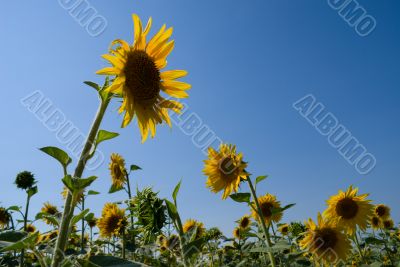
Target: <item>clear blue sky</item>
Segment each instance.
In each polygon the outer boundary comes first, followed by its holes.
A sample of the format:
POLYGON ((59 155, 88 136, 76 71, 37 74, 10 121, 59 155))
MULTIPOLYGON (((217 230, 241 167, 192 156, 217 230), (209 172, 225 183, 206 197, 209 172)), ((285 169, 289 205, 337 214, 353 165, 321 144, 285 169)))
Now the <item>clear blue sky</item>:
MULTIPOLYGON (((324 210, 327 197, 352 184, 359 187, 361 192, 370 192, 375 203, 386 203, 392 207, 395 220, 399 221, 399 174, 400 128, 399 124, 400 76, 400 23, 398 16, 400 5, 397 1, 358 1, 377 22, 376 28, 368 37, 361 37, 324 1, 233 1, 229 0, 209 1, 94 1, 90 2, 108 22, 106 30, 99 37, 92 37, 55 1, 7 1, 0 4, 0 64, 2 100, 0 105, 1 127, 0 149, 1 157, 1 176, 0 201, 3 206, 24 205, 24 194, 13 186, 15 175, 22 170, 29 170, 36 174, 40 193, 32 199, 32 209, 36 213, 47 199, 61 207, 61 171, 57 163, 36 149, 48 145, 63 147, 56 138, 34 115, 21 105, 20 99, 36 90, 40 90, 85 134, 97 108, 96 92, 82 84, 84 80, 103 81, 94 72, 107 64, 100 57, 113 39, 120 38, 131 41, 133 37, 132 13, 138 13, 145 21, 149 15, 153 17, 153 32, 164 23, 174 26, 175 49, 169 59, 169 69, 185 69, 190 72, 186 80, 193 85, 188 102, 191 112, 195 113, 223 140, 236 144, 249 164, 248 170, 255 175, 269 174, 271 178, 259 187, 259 193, 273 192, 283 204, 294 203, 298 205, 287 212, 283 220, 303 220, 324 210), (376 169, 368 175, 360 175, 328 143, 326 137, 322 136, 292 108, 292 103, 310 92, 327 107, 377 159, 376 169)), ((247 206, 237 204, 230 200, 223 201, 205 187, 205 178, 202 173, 204 155, 178 127, 160 127, 156 138, 141 144, 136 124, 120 130, 121 118, 116 111, 118 103, 114 102, 107 114, 102 129, 119 132, 122 136, 100 146, 106 156, 113 152, 121 153, 129 163, 135 163, 144 169, 133 176, 133 183, 141 188, 151 185, 163 196, 169 196, 176 183, 182 178, 183 183, 179 197, 179 208, 184 219, 195 218, 205 222, 207 227, 217 226, 229 233, 233 229, 234 221, 248 211, 247 206)), ((92 188, 103 193, 89 198, 88 203, 98 216, 104 202, 123 199, 123 193, 107 195, 110 182, 107 163, 98 169, 85 175, 99 175, 92 188)))

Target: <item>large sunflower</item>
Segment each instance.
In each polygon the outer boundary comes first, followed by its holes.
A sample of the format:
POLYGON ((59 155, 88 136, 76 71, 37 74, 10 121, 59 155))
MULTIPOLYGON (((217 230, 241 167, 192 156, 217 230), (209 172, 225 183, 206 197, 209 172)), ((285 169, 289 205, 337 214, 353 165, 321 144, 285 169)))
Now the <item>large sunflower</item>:
POLYGON ((123 102, 119 110, 120 113, 125 112, 122 127, 126 127, 136 115, 138 119, 138 123, 142 137, 142 143, 146 140, 150 129, 152 138, 156 132, 156 125, 160 124, 164 121, 171 126, 170 118, 168 113, 169 109, 179 113, 183 106, 179 102, 172 100, 168 100, 161 96, 161 91, 172 97, 179 98, 184 98, 188 97, 186 90, 190 89, 190 85, 180 81, 176 81, 176 79, 186 76, 187 72, 183 70, 160 71, 167 66, 167 57, 174 48, 174 41, 170 39, 173 31, 173 27, 166 29, 165 23, 161 28, 157 34, 147 42, 146 39, 151 27, 152 21, 151 17, 143 30, 141 19, 135 14, 133 15, 134 29, 134 42, 130 46, 126 41, 118 39, 113 41, 111 45, 110 53, 102 56, 113 65, 98 71, 97 74, 115 76, 113 83, 106 91, 123 97, 123 102))
POLYGON ((110 203, 106 203, 103 209, 101 218, 97 221, 97 225, 100 231, 100 236, 109 238, 113 236, 117 236, 121 235, 125 228, 127 224, 127 220, 125 216, 125 210, 119 208, 116 204, 110 203))
MULTIPOLYGON (((279 222, 283 216, 282 212, 273 212, 274 209, 280 209, 281 207, 280 202, 276 200, 276 196, 270 194, 266 194, 266 195, 259 197, 258 200, 262 212, 262 216, 267 225, 271 223, 272 222, 279 222)), ((257 220, 259 220, 259 216, 257 212, 253 209, 252 212, 252 216, 257 220)), ((252 204, 254 208, 256 207, 255 203, 252 204)))
POLYGON ((303 239, 299 242, 302 249, 306 249, 313 254, 317 261, 322 260, 328 263, 336 263, 341 260, 345 261, 347 256, 351 249, 351 244, 348 238, 341 230, 333 221, 322 218, 321 214, 318 214, 318 225, 315 224, 311 218, 306 224, 308 229, 303 239))
POLYGON ((358 188, 353 189, 351 185, 346 192, 340 190, 338 194, 330 198, 327 202, 328 208, 324 211, 323 215, 328 219, 334 221, 345 229, 347 233, 351 235, 355 233, 357 226, 362 230, 365 230, 367 227, 373 214, 373 205, 369 203, 372 201, 366 199, 368 194, 357 195, 358 191, 358 188))
POLYGON ((233 191, 236 192, 238 191, 239 185, 242 179, 247 179, 248 174, 245 170, 247 163, 243 162, 243 155, 236 152, 236 146, 232 145, 225 144, 221 144, 218 152, 211 147, 208 150, 208 159, 204 160, 205 166, 203 171, 206 176, 208 176, 207 185, 211 190, 212 192, 216 193, 224 190, 222 197, 222 199, 226 199, 233 191))
POLYGON ((111 156, 111 160, 109 164, 109 168, 111 175, 112 181, 112 185, 116 190, 122 189, 126 181, 126 174, 125 161, 122 157, 121 155, 114 153, 111 156))

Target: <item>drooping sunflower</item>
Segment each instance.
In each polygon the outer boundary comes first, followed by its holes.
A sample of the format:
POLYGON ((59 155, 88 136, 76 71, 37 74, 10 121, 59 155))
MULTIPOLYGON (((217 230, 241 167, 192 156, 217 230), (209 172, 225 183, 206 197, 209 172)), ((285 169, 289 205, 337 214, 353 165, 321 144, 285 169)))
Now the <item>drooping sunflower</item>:
POLYGON ((247 163, 243 162, 243 157, 242 153, 237 153, 235 145, 221 144, 218 152, 211 147, 208 150, 208 159, 203 161, 205 164, 203 172, 208 178, 206 183, 213 193, 217 193, 224 190, 222 197, 222 199, 226 199, 232 192, 237 192, 241 181, 247 179, 248 174, 245 170, 247 163))
POLYGON ((390 207, 386 206, 388 205, 381 204, 379 204, 375 206, 374 211, 375 215, 382 220, 386 220, 386 219, 390 218, 390 207))
POLYGON ((87 222, 90 228, 94 228, 97 224, 98 219, 93 217, 93 218, 88 219, 87 222))
POLYGON ((204 224, 193 219, 190 219, 186 221, 183 226, 183 232, 186 233, 193 230, 196 226, 197 227, 196 238, 200 238, 204 233, 205 231, 204 224))
POLYGON ((362 230, 365 230, 367 227, 373 214, 373 206, 367 198, 368 194, 357 195, 358 191, 358 188, 353 189, 351 185, 346 192, 339 190, 338 194, 331 197, 327 202, 328 207, 323 214, 327 219, 332 220, 341 225, 345 229, 347 233, 351 235, 355 233, 357 226, 362 230))
POLYGON ((251 223, 251 219, 250 216, 246 215, 244 215, 238 222, 240 228, 243 229, 248 229, 251 223))
POLYGON ((283 235, 288 235, 289 231, 289 226, 290 228, 289 224, 283 224, 278 227, 278 231, 283 235))
POLYGON ((5 209, 6 208, 0 207, 0 228, 4 228, 7 227, 10 221, 10 216, 9 212, 5 209))
POLYGON ((371 223, 370 221, 372 229, 377 230, 381 228, 382 226, 382 222, 380 218, 376 216, 373 216, 371 219, 371 223))
POLYGON ((322 218, 321 214, 318 214, 318 224, 317 226, 311 218, 306 224, 308 230, 305 235, 303 239, 299 242, 302 249, 307 249, 313 256, 317 261, 322 260, 329 264, 334 264, 340 260, 346 260, 346 258, 351 249, 351 245, 350 241, 347 236, 343 233, 341 228, 333 221, 322 218))
POLYGON ((146 140, 150 129, 152 138, 156 132, 156 125, 165 122, 171 127, 170 118, 168 112, 170 109, 175 112, 179 113, 183 106, 179 102, 172 100, 167 100, 161 95, 161 91, 172 97, 179 98, 184 98, 188 97, 186 90, 190 89, 190 85, 184 82, 175 80, 186 76, 187 72, 183 70, 173 70, 161 72, 167 65, 167 57, 174 48, 174 41, 170 39, 173 31, 172 27, 167 29, 165 23, 157 34, 147 42, 146 38, 150 30, 152 23, 151 17, 144 29, 142 23, 139 17, 133 13, 134 31, 134 41, 131 46, 125 41, 120 39, 114 40, 111 45, 110 54, 102 55, 112 66, 97 71, 97 74, 115 76, 113 83, 106 91, 123 97, 123 102, 119 110, 120 113, 125 112, 122 127, 126 127, 131 122, 135 115, 137 116, 139 128, 142 136, 142 143, 146 140))
POLYGON ((117 204, 111 203, 106 203, 103 209, 101 218, 98 220, 97 225, 100 231, 100 236, 109 238, 113 236, 120 236, 123 232, 128 224, 127 220, 125 216, 125 210, 119 208, 117 204))
POLYGON ((117 190, 122 189, 127 179, 126 174, 125 162, 124 158, 120 155, 116 153, 113 153, 110 158, 111 160, 109 164, 109 169, 111 174, 112 182, 112 186, 117 190))
MULTIPOLYGON (((259 197, 258 200, 262 213, 263 220, 264 220, 267 225, 268 225, 273 222, 279 222, 282 218, 283 215, 282 212, 277 212, 273 213, 273 209, 280 209, 281 205, 279 201, 277 201, 276 196, 270 194, 266 194, 266 195, 259 197)), ((252 216, 258 221, 259 221, 259 217, 258 213, 254 210, 252 210, 252 216)), ((255 203, 251 204, 255 207, 256 207, 255 203)))

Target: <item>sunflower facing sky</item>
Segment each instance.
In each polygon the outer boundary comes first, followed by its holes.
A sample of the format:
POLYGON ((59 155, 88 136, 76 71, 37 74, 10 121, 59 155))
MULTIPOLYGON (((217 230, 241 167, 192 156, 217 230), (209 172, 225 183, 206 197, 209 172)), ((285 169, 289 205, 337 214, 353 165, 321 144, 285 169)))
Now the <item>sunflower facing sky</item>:
POLYGON ((153 138, 156 132, 156 125, 165 122, 171 127, 170 118, 168 112, 170 109, 175 112, 179 113, 183 106, 179 102, 165 98, 161 94, 163 91, 168 97, 183 98, 189 97, 186 91, 191 88, 190 84, 175 80, 187 76, 187 72, 183 70, 172 70, 160 72, 167 66, 167 57, 174 48, 174 41, 170 39, 173 31, 172 27, 167 29, 165 23, 161 28, 157 34, 147 41, 147 36, 150 30, 152 23, 152 18, 149 19, 145 28, 143 28, 140 18, 135 14, 133 14, 134 30, 134 42, 130 45, 126 41, 119 39, 113 41, 111 45, 110 53, 102 56, 113 66, 104 68, 98 71, 97 74, 115 76, 113 82, 107 91, 116 95, 123 97, 123 102, 119 110, 120 113, 125 112, 122 124, 122 127, 126 127, 136 115, 138 120, 138 124, 142 137, 142 143, 146 140, 150 131, 153 138))
POLYGON ((232 192, 237 192, 241 181, 247 179, 248 174, 245 170, 247 163, 243 162, 243 157, 242 153, 237 153, 235 145, 221 144, 218 152, 211 147, 208 150, 208 159, 203 161, 205 164, 203 172, 208 178, 206 183, 213 193, 217 193, 224 190, 222 197, 222 199, 226 199, 232 192))
POLYGON ((127 178, 126 179, 126 174, 125 161, 122 157, 121 155, 114 153, 111 156, 111 160, 109 164, 109 169, 111 174, 112 182, 112 186, 116 189, 122 189, 127 178))
POLYGON ((373 214, 373 206, 367 198, 368 194, 357 195, 358 191, 358 188, 353 189, 351 185, 346 192, 340 190, 338 194, 330 198, 327 202, 328 207, 323 214, 327 219, 335 221, 338 224, 342 225, 346 232, 351 235, 355 233, 357 226, 362 230, 365 230, 367 227, 373 214))
MULTIPOLYGON (((268 225, 273 222, 279 222, 282 218, 283 214, 280 212, 272 213, 273 209, 277 209, 281 208, 280 202, 276 200, 276 196, 270 194, 266 194, 266 195, 259 197, 258 200, 262 213, 263 218, 267 225, 268 225)), ((260 220, 257 212, 253 209, 252 211, 252 215, 256 220, 260 220)), ((255 203, 253 203, 254 208, 255 207, 255 203)))
POLYGON ((322 260, 328 263, 334 263, 340 260, 345 260, 347 255, 350 251, 351 247, 351 243, 347 237, 336 224, 335 222, 322 218, 321 214, 318 214, 318 225, 315 224, 311 218, 306 224, 308 230, 304 237, 300 242, 301 248, 309 250, 314 256, 317 261, 322 260))

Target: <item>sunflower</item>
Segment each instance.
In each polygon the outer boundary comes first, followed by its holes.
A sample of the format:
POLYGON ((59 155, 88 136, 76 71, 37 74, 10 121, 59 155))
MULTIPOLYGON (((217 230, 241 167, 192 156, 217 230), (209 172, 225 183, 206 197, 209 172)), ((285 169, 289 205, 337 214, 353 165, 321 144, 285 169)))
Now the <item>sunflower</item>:
POLYGON ((383 204, 379 204, 375 206, 374 211, 375 215, 382 220, 384 220, 390 218, 390 207, 387 206, 383 204))
POLYGON ((132 15, 134 24, 134 41, 131 46, 125 41, 120 39, 114 40, 111 44, 110 54, 103 55, 103 58, 107 60, 113 66, 98 70, 96 74, 116 76, 111 86, 106 89, 109 92, 123 97, 123 102, 119 110, 120 113, 125 112, 122 127, 126 127, 136 115, 138 119, 138 125, 141 132, 142 142, 146 140, 150 129, 152 138, 156 132, 156 125, 160 124, 164 121, 171 127, 170 117, 168 113, 169 109, 175 112, 179 113, 183 106, 177 101, 165 99, 160 93, 162 91, 171 97, 180 98, 184 98, 188 97, 186 90, 190 89, 190 85, 180 81, 176 81, 176 79, 186 76, 187 72, 183 70, 173 70, 160 72, 167 66, 167 57, 174 48, 174 41, 170 39, 174 28, 166 29, 166 25, 163 25, 160 30, 148 43, 146 39, 151 27, 152 19, 150 18, 145 28, 143 29, 141 20, 136 14, 132 15))
MULTIPOLYGON (((262 196, 258 198, 258 201, 262 212, 262 216, 267 225, 271 223, 272 222, 279 222, 283 216, 282 212, 274 212, 273 214, 273 209, 280 209, 281 207, 280 202, 276 200, 276 196, 269 194, 264 195, 266 196, 262 196)), ((259 216, 257 212, 254 210, 252 210, 252 216, 257 220, 259 220, 259 216)), ((256 206, 253 202, 253 206, 256 207, 256 206)))
POLYGON ((372 201, 366 199, 368 194, 357 195, 358 191, 358 188, 353 189, 351 185, 346 192, 340 190, 338 194, 330 198, 327 202, 328 207, 323 214, 327 219, 332 220, 339 224, 343 226, 347 233, 351 235, 355 233, 357 225, 361 230, 365 230, 373 214, 373 205, 369 203, 372 201))
POLYGON ((287 235, 289 231, 289 224, 283 224, 278 227, 278 231, 283 235, 287 235))
POLYGON ((29 223, 26 227, 26 232, 28 233, 32 233, 36 232, 36 227, 34 225, 30 224, 29 223))
POLYGON ((208 150, 208 159, 204 160, 205 166, 203 170, 204 174, 208 177, 206 184, 210 188, 212 192, 216 193, 224 190, 222 197, 222 199, 226 199, 232 192, 232 191, 237 192, 241 181, 247 179, 248 174, 245 170, 247 163, 243 162, 243 155, 236 152, 236 146, 232 145, 225 144, 221 144, 218 152, 211 147, 208 150))
POLYGON ((4 228, 7 227, 10 221, 10 216, 9 212, 5 209, 6 208, 0 207, 0 228, 4 228))
POLYGON ((394 226, 394 222, 393 220, 389 218, 390 219, 383 220, 382 223, 383 227, 388 230, 392 229, 394 226))
POLYGON ((370 223, 372 227, 372 229, 377 230, 381 228, 382 227, 382 223, 380 218, 376 216, 374 216, 371 218, 371 222, 370 223))
POLYGON ((244 215, 238 222, 240 228, 243 229, 248 229, 251 223, 251 219, 250 216, 246 215, 244 215))
POLYGON ((233 236, 237 239, 241 240, 243 237, 243 229, 242 229, 239 227, 235 227, 233 231, 233 236))
POLYGON ((101 236, 109 238, 113 236, 118 236, 124 231, 127 224, 127 220, 125 216, 125 210, 119 208, 116 204, 110 203, 106 203, 103 209, 101 218, 98 220, 97 225, 100 231, 101 236))
POLYGON ((125 166, 125 161, 122 157, 121 155, 114 153, 111 156, 111 160, 109 164, 109 169, 111 173, 112 182, 112 186, 117 190, 122 189, 126 181, 126 174, 127 174, 125 166))
POLYGON ((93 217, 93 218, 87 220, 87 222, 90 228, 94 228, 97 224, 98 219, 93 217))
MULTIPOLYGON (((54 216, 59 215, 59 212, 56 206, 53 205, 48 202, 46 202, 41 209, 41 212, 47 215, 54 216)), ((43 218, 43 221, 47 224, 55 224, 52 221, 46 218, 43 218)))
MULTIPOLYGON (((62 192, 61 193, 62 197, 65 199, 66 199, 70 191, 67 187, 64 187, 62 192)), ((77 203, 81 203, 84 197, 84 191, 82 190, 78 195, 78 199, 76 201, 77 203)))
POLYGON ((315 257, 317 261, 321 259, 327 263, 335 263, 339 260, 346 260, 346 258, 351 249, 351 244, 347 236, 341 231, 342 229, 338 227, 334 221, 329 220, 322 218, 321 214, 318 214, 318 226, 310 218, 306 224, 308 230, 304 237, 300 242, 301 249, 307 249, 315 257))
POLYGON ((183 226, 183 232, 186 233, 190 232, 191 231, 197 227, 196 238, 200 238, 204 233, 205 231, 204 224, 195 220, 191 219, 190 219, 186 221, 183 226))

